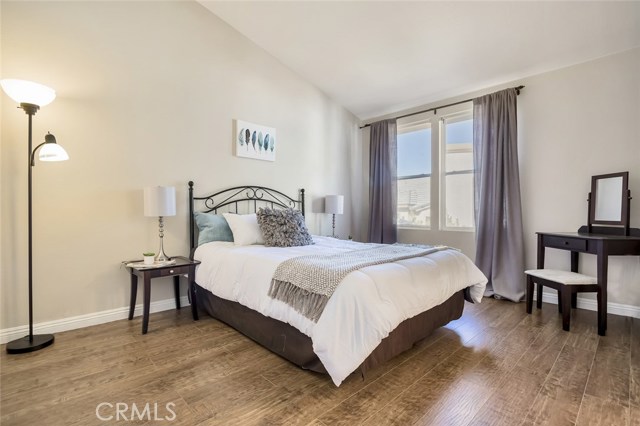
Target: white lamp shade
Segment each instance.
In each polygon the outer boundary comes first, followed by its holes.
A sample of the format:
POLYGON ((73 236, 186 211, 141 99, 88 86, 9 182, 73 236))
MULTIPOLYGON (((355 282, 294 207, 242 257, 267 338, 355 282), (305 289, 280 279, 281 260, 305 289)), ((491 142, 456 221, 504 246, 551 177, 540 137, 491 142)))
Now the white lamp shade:
POLYGON ((343 214, 344 202, 344 195, 327 195, 325 198, 325 213, 334 214, 343 214))
POLYGON ((39 155, 39 159, 42 161, 52 161, 50 162, 59 161, 65 161, 69 159, 68 155, 64 148, 59 145, 55 143, 46 143, 40 148, 39 155))
POLYGON ((176 216, 176 208, 175 187, 159 186, 153 187, 144 187, 144 215, 147 216, 163 217, 168 216, 176 216))
POLYGON ((7 95, 13 99, 16 103, 25 103, 37 105, 41 107, 49 104, 55 99, 56 95, 55 90, 41 84, 25 80, 11 79, 4 79, 0 81, 0 85, 7 95))

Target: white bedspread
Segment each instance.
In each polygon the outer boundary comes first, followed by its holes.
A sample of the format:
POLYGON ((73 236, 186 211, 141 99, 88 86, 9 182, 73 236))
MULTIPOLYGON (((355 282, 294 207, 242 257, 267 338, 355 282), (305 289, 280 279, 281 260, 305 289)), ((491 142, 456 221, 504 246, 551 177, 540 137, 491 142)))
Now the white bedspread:
POLYGON ((459 290, 471 286, 470 296, 476 303, 480 303, 487 279, 468 257, 455 250, 438 251, 423 257, 413 258, 393 263, 367 267, 346 276, 331 298, 317 323, 312 322, 284 303, 267 296, 272 276, 279 263, 292 257, 312 254, 341 252, 360 248, 359 243, 324 237, 314 236, 315 245, 286 248, 273 248, 260 245, 239 246, 226 242, 211 242, 198 247, 194 257, 202 262, 196 270, 196 282, 219 297, 240 303, 267 316, 290 324, 312 339, 314 351, 337 386, 364 361, 383 339, 403 321, 442 303, 459 290))

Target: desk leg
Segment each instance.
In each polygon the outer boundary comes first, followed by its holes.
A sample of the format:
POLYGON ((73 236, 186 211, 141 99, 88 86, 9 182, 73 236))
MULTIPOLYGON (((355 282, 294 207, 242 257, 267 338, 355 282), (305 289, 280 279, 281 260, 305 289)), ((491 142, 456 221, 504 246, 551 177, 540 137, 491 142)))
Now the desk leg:
POLYGON ((131 273, 131 288, 130 303, 130 307, 128 319, 131 320, 133 319, 135 307, 137 292, 138 276, 133 273, 131 273))
POLYGON ((180 277, 181 276, 178 275, 174 276, 174 293, 175 295, 176 309, 180 310, 179 309, 181 308, 180 304, 179 287, 180 281, 180 277))
MULTIPOLYGON (((571 251, 571 271, 577 273, 579 268, 579 252, 577 252, 571 251)), ((572 292, 571 295, 571 306, 573 309, 577 308, 577 292, 572 292)))
POLYGON ((146 334, 148 329, 149 316, 150 304, 150 287, 151 279, 149 273, 144 273, 144 294, 143 311, 142 334, 146 334))
POLYGON ((193 319, 197 321, 199 319, 197 307, 197 302, 195 284, 194 280, 195 276, 195 266, 190 268, 188 276, 188 281, 191 307, 193 319))
POLYGON ((597 278, 600 289, 597 299, 598 303, 598 334, 602 336, 606 335, 607 325, 607 305, 608 301, 607 292, 608 264, 608 246, 600 241, 597 252, 597 278))

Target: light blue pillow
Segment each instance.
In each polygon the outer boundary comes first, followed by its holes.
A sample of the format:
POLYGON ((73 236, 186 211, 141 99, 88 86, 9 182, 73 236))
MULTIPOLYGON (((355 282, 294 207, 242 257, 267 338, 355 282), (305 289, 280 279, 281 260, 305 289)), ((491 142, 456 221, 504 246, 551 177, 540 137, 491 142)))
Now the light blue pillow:
POLYGON ((225 218, 221 215, 207 213, 195 212, 194 214, 196 223, 199 230, 198 245, 214 241, 225 241, 232 242, 234 241, 232 232, 225 218))

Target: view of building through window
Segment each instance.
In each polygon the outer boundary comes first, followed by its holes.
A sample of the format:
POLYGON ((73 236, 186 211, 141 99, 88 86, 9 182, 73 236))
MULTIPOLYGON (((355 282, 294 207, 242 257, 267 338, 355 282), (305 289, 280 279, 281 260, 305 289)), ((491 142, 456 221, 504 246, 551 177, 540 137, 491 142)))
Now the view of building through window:
POLYGON ((398 178, 397 224, 402 227, 437 228, 447 230, 472 230, 474 226, 473 187, 473 156, 472 141, 473 123, 470 108, 464 111, 451 114, 434 115, 432 118, 398 126, 397 146, 398 160, 397 168, 398 178), (440 176, 438 192, 433 195, 431 190, 433 172, 440 176), (439 223, 432 223, 433 211, 439 212, 439 223))
POLYGON ((442 229, 459 228, 473 229, 474 225, 473 172, 473 124, 470 112, 460 115, 444 118, 442 137, 445 149, 443 159, 444 176, 441 180, 443 199, 444 214, 442 222, 442 229))
POLYGON ((411 226, 430 227, 431 215, 430 187, 431 183, 431 128, 429 124, 420 129, 398 134, 398 166, 397 170, 398 176, 397 188, 398 192, 397 201, 398 205, 397 216, 397 223, 401 226, 411 226))

